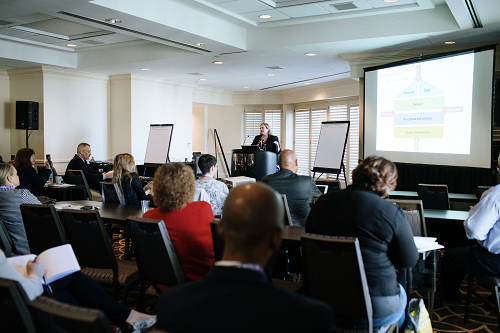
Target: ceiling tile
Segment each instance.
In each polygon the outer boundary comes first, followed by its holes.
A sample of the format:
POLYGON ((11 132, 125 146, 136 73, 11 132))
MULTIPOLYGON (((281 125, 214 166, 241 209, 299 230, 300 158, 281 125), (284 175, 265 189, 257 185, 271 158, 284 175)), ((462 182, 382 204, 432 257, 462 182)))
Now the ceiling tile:
POLYGON ((309 16, 329 14, 330 12, 319 6, 315 4, 306 4, 308 5, 293 6, 281 8, 278 9, 280 12, 293 18, 298 17, 304 17, 309 16))
POLYGON ((290 16, 288 16, 276 10, 266 10, 264 11, 256 11, 256 12, 240 14, 241 16, 259 23, 273 21, 290 19, 290 16), (271 15, 272 17, 268 19, 262 19, 258 17, 261 15, 271 15))
POLYGON ((67 36, 76 35, 92 32, 100 31, 100 29, 68 21, 56 18, 53 19, 37 22, 22 25, 23 26, 53 33, 67 36))
POLYGON ((234 13, 240 14, 266 10, 271 9, 271 7, 264 4, 256 0, 239 0, 235 1, 232 1, 220 3, 216 5, 234 13))

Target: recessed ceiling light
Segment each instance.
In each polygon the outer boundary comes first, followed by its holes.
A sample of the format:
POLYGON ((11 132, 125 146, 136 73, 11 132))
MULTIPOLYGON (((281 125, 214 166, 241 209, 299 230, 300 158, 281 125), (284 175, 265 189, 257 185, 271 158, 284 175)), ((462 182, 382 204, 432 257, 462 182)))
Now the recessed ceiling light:
POLYGON ((223 62, 221 61, 214 61, 213 64, 223 64, 223 62))
POLYGON ((205 46, 205 43, 196 43, 195 46, 205 46))
POLYGON ((249 89, 249 87, 245 86, 246 87, 242 87, 245 89, 249 89))
POLYGON ((304 85, 309 85, 311 83, 305 82, 304 85))
POLYGON ((150 69, 146 68, 141 68, 142 71, 147 71, 150 69))
POLYGON ((453 41, 446 41, 445 44, 454 44, 457 42, 453 41))
POLYGON ((384 0, 384 2, 389 3, 393 3, 399 1, 397 0, 384 0))
POLYGON ((105 19, 105 22, 110 23, 121 23, 121 20, 119 19, 113 18, 112 18, 105 19))
POLYGON ((274 74, 265 74, 268 76, 274 76, 274 74))
POLYGON ((272 18, 272 16, 267 14, 263 15, 260 15, 259 18, 263 19, 267 19, 272 18))
POLYGON ((314 56, 317 54, 315 53, 305 53, 306 56, 314 56))
POLYGON ((68 47, 77 47, 77 45, 75 44, 67 44, 68 47))
POLYGON ((207 79, 202 78, 198 80, 202 81, 205 81, 207 79))

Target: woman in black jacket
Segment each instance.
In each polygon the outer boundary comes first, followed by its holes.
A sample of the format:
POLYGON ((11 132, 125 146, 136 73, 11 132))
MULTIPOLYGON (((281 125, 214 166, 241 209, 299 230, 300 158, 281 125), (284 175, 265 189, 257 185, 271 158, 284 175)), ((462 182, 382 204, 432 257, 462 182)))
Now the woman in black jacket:
MULTIPOLYGON (((321 197, 312 208, 306 223, 306 232, 334 236, 357 237, 359 241, 373 309, 373 328, 385 326, 399 321, 401 327, 405 318, 406 293, 402 286, 398 283, 397 270, 413 267, 417 263, 418 255, 410 226, 401 208, 391 202, 383 199, 396 187, 398 175, 396 167, 392 162, 382 157, 374 156, 369 156, 358 165, 352 174, 353 183, 344 190, 326 194, 321 197)), ((343 317, 338 319, 341 326, 343 317)))
POLYGON ((17 171, 20 180, 20 184, 18 188, 28 189, 34 196, 38 197, 43 195, 42 190, 43 187, 48 180, 52 172, 52 168, 48 161, 45 162, 45 170, 43 174, 39 175, 34 168, 35 162, 35 151, 30 148, 22 148, 17 152, 14 165, 17 171))
POLYGON ((262 150, 274 152, 278 154, 281 152, 279 140, 277 136, 272 135, 269 124, 263 122, 260 126, 260 135, 255 136, 254 141, 253 139, 252 145, 258 145, 259 149, 262 150))
POLYGON ((113 175, 112 182, 118 184, 122 192, 127 205, 131 205, 140 206, 142 200, 148 200, 152 201, 152 196, 145 192, 152 189, 152 182, 143 187, 142 182, 135 170, 135 162, 133 156, 127 153, 123 154, 119 154, 115 157, 113 167, 113 175))

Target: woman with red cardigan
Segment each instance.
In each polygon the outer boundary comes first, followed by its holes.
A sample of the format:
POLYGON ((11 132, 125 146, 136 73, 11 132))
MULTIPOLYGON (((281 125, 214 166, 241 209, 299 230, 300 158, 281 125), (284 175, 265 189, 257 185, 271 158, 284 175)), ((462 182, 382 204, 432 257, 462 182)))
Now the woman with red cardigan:
MULTIPOLYGON (((195 177, 191 168, 181 163, 168 163, 160 167, 154 175, 153 188, 153 200, 157 208, 146 212, 142 217, 152 219, 162 219, 165 224, 187 281, 198 280, 204 276, 215 262, 210 225, 214 218, 210 204, 204 201, 193 202, 195 191, 195 177)), ((159 286, 160 290, 166 290, 168 286, 159 286)))

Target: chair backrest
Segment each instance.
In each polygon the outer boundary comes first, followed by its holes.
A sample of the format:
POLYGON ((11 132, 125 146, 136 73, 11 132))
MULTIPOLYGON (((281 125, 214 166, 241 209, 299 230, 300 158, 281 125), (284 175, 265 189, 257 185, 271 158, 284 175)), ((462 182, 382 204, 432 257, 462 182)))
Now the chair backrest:
POLYGON ((388 201, 392 202, 401 207, 403 210, 412 230, 414 236, 420 236, 427 237, 426 225, 425 220, 423 209, 423 205, 421 200, 406 200, 388 199, 388 201))
POLYGON ((66 244, 66 237, 58 214, 53 205, 40 205, 22 204, 20 208, 23 220, 27 238, 31 253, 35 254, 39 254, 47 249, 65 244, 66 244))
POLYGON ((339 327, 367 327, 369 332, 373 332, 372 321, 372 313, 371 301, 358 238, 337 237, 307 234, 303 234, 301 240, 303 259, 304 287, 304 295, 324 301, 332 307, 339 327))
POLYGON ((205 201, 209 203, 210 203, 210 197, 206 191, 202 188, 196 188, 195 195, 194 193, 193 201, 205 201))
POLYGON ((293 226, 293 222, 291 216, 288 203, 287 201, 286 194, 281 194, 281 196, 283 200, 284 208, 283 225, 286 225, 293 226))
POLYGON ((213 245, 215 257, 215 261, 219 261, 223 259, 222 258, 224 250, 224 240, 219 236, 217 228, 219 220, 213 220, 210 225, 213 245))
POLYGON ((97 211, 83 211, 66 209, 60 212, 61 216, 61 221, 66 233, 67 242, 72 245, 75 254, 80 265, 84 267, 97 268, 104 268, 117 270, 118 265, 109 239, 106 232, 102 219, 97 211))
POLYGON ((36 323, 36 326, 40 332, 60 332, 83 333, 91 332, 96 333, 111 333, 111 329, 105 314, 100 310, 71 305, 54 300, 44 296, 40 296, 28 305, 36 323))
POLYGON ((479 202, 481 198, 483 193, 492 187, 493 186, 478 186, 476 194, 477 199, 479 202))
POLYGON ((72 170, 68 169, 67 171, 66 169, 66 175, 70 175, 71 176, 69 180, 64 179, 66 180, 64 181, 68 183, 73 183, 77 185, 85 185, 87 193, 88 200, 92 201, 92 196, 88 182, 82 170, 72 170))
POLYGON ((135 250, 136 257, 141 279, 148 281, 165 285, 172 286, 185 282, 185 277, 174 248, 163 220, 154 219, 136 218, 129 217, 127 220, 129 225, 129 229, 135 250))
POLYGON ((418 198, 423 201, 424 209, 432 209, 449 210, 450 208, 448 189, 448 186, 445 184, 418 184, 417 188, 418 198))
POLYGON ((10 257, 13 255, 12 250, 12 241, 10 236, 7 231, 1 218, 0 219, 0 247, 4 252, 6 257, 10 257))
POLYGON ((16 281, 0 278, 0 312, 3 319, 1 322, 1 332, 21 332, 36 333, 37 331, 27 305, 29 300, 26 294, 19 283, 16 281))
POLYGON ((125 205, 126 203, 118 184, 117 183, 105 182, 100 182, 101 188, 102 198, 102 202, 108 203, 112 203, 125 205))

